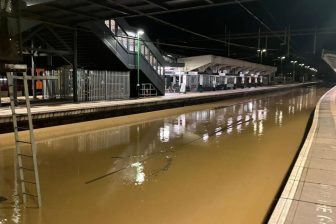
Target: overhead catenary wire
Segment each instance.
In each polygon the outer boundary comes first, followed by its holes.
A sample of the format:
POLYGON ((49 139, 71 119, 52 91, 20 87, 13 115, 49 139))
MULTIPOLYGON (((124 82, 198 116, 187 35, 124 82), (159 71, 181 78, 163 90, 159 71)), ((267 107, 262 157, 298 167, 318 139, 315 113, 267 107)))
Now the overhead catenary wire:
MULTIPOLYGON (((269 16, 277 25, 280 29, 281 27, 281 25, 280 24, 274 16, 265 5, 261 2, 261 7, 269 16)), ((288 46, 291 48, 295 51, 297 51, 297 49, 293 47, 295 46, 293 45, 297 45, 296 44, 293 40, 291 41, 293 46, 288 46)), ((292 32, 290 34, 292 37, 292 32)))
MULTIPOLYGON (((179 48, 195 50, 213 51, 220 52, 226 52, 226 50, 225 49, 215 48, 208 48, 192 46, 176 44, 161 42, 158 44, 160 45, 174 47, 179 48)), ((125 38, 131 40, 137 40, 137 37, 127 36, 118 35, 114 35, 114 37, 119 38, 125 38)), ((149 43, 156 44, 158 43, 155 41, 150 40, 146 40, 142 38, 139 38, 139 40, 145 43, 149 43)), ((268 49, 271 51, 276 51, 279 49, 268 49)))
POLYGON ((245 6, 238 0, 235 0, 240 6, 242 8, 256 20, 263 26, 268 30, 270 31, 271 35, 278 37, 282 42, 282 40, 280 36, 279 38, 274 32, 273 34, 273 30, 265 23, 250 10, 245 6))
POLYGON ((117 5, 127 10, 133 11, 133 12, 143 16, 151 19, 158 22, 174 28, 181 31, 197 36, 201 37, 205 39, 220 43, 227 45, 254 50, 256 50, 256 48, 254 47, 241 45, 239 44, 227 42, 228 41, 218 39, 202 34, 196 32, 171 23, 153 16, 138 10, 134 9, 130 7, 115 1, 113 1, 113 4, 117 5))
MULTIPOLYGON (((245 6, 238 0, 235 0, 243 9, 255 19, 263 26, 272 33, 270 34, 273 35, 277 36, 278 35, 274 34, 272 29, 258 17, 250 10, 245 6)), ((287 54, 289 57, 289 49, 291 49, 291 47, 294 51, 298 51, 292 46, 290 46, 290 39, 288 39, 288 49, 287 54)), ((277 37, 281 40, 282 41, 281 37, 277 37)), ((266 10, 265 7, 264 10, 266 10)))

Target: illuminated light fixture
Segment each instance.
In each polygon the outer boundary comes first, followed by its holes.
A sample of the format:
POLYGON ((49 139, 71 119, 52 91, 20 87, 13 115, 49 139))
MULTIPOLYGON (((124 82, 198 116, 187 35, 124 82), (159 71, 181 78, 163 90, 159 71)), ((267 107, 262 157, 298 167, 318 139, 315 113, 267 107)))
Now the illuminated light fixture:
POLYGON ((144 31, 140 29, 140 30, 137 31, 138 36, 139 35, 143 35, 144 33, 144 31))
POLYGON ((129 36, 134 37, 136 36, 136 33, 135 33, 131 31, 127 32, 129 36))
POLYGON ((286 59, 286 58, 287 57, 283 56, 279 59, 283 60, 286 59))

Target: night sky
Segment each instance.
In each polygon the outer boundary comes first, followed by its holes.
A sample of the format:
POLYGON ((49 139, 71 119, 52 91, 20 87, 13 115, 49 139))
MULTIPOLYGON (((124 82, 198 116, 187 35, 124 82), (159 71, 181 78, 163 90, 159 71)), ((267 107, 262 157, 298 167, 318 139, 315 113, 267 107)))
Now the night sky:
MULTIPOLYGON (((208 36, 220 39, 225 39, 225 26, 229 29, 233 35, 240 33, 257 33, 260 27, 261 32, 269 31, 268 28, 273 31, 282 31, 290 25, 292 30, 307 29, 313 30, 316 28, 329 27, 336 31, 336 0, 277 0, 262 0, 245 4, 244 5, 252 14, 260 19, 266 26, 263 25, 239 5, 226 6, 157 16, 159 18, 182 27, 208 36)), ((224 44, 208 40, 180 31, 147 18, 137 17, 128 20, 132 25, 143 28, 153 41, 157 41, 164 43, 195 47, 195 49, 191 48, 177 47, 168 47, 164 45, 160 47, 168 52, 185 55, 213 54, 227 56, 227 49, 224 44)), ((292 57, 309 57, 313 52, 314 35, 307 36, 298 36, 292 37, 291 46, 291 52, 292 57)), ((286 49, 281 38, 268 38, 268 46, 269 50, 267 58, 265 60, 271 63, 273 59, 286 53, 286 49)), ((336 45, 335 40, 336 34, 317 35, 317 54, 320 54, 322 49, 336 50, 336 45)), ((241 58, 245 58, 251 61, 258 60, 256 56, 256 50, 240 47, 231 47, 230 52, 230 57, 241 58)), ((235 43, 257 48, 258 46, 258 37, 253 39, 235 40, 231 41, 235 43)), ((261 43, 260 47, 264 48, 266 44, 265 38, 261 38, 261 43)))

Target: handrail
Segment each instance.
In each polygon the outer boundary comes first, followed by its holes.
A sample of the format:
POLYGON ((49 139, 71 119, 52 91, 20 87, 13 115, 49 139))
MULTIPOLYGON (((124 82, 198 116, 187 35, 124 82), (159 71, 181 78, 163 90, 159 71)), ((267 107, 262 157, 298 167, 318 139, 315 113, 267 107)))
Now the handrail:
MULTIPOLYGON (((89 23, 86 24, 105 44, 123 63, 127 67, 130 69, 136 69, 137 67, 136 59, 135 55, 138 54, 135 47, 136 45, 136 41, 134 41, 134 51, 129 50, 129 46, 132 46, 128 40, 127 43, 127 49, 118 39, 114 32, 112 32, 110 28, 103 23, 99 22, 89 23)), ((156 69, 152 65, 147 59, 145 55, 141 53, 141 48, 140 50, 140 56, 141 54, 140 61, 141 61, 140 66, 141 71, 150 79, 153 84, 158 90, 160 93, 164 94, 164 74, 160 75, 159 72, 163 70, 163 66, 159 63, 156 64, 158 68, 156 69), (159 64, 161 69, 159 71, 159 64)), ((131 38, 128 36, 122 36, 122 38, 131 38)))
MULTIPOLYGON (((137 53, 135 49, 136 49, 136 41, 137 39, 138 38, 127 35, 127 32, 122 28, 118 22, 114 20, 115 27, 119 27, 123 30, 121 31, 127 36, 118 36, 116 33, 112 32, 111 28, 106 25, 106 23, 104 23, 105 28, 106 27, 109 32, 114 38, 129 54, 136 53, 137 53), (134 47, 135 45, 134 51, 130 51, 129 48, 129 41, 130 39, 134 41, 134 47), (127 47, 126 49, 122 42, 121 44, 118 38, 126 38, 127 40, 127 47)), ((157 63, 157 67, 163 68, 164 65, 160 61, 157 56, 149 46, 144 42, 146 41, 141 41, 141 43, 149 50, 150 56, 151 54, 153 58, 154 57, 157 63)), ((148 61, 146 57, 145 56, 146 61, 153 67, 151 63, 148 61)), ((158 71, 154 71, 159 75, 161 75, 158 71)), ((127 24, 126 23, 125 21, 123 25, 127 24)), ((140 48, 140 54, 142 54, 140 48)), ((110 21, 112 21, 111 19, 110 21)))

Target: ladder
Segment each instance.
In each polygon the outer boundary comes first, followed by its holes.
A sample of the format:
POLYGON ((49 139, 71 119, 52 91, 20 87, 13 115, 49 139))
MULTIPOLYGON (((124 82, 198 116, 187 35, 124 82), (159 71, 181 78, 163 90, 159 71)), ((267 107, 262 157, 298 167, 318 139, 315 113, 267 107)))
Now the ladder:
POLYGON ((9 72, 6 72, 7 76, 9 90, 10 104, 12 115, 12 119, 14 130, 15 143, 16 149, 17 165, 16 165, 19 175, 19 183, 21 186, 21 190, 24 203, 26 207, 28 204, 28 198, 29 198, 36 202, 38 207, 42 206, 41 194, 39 177, 37 159, 37 149, 34 134, 30 101, 29 97, 28 84, 28 79, 33 80, 35 79, 32 77, 28 77, 25 69, 22 76, 16 76, 13 71, 9 72), (27 112, 28 126, 26 127, 18 127, 18 116, 22 116, 24 114, 17 114, 16 105, 16 100, 14 94, 16 90, 14 87, 14 80, 20 79, 23 80, 24 88, 25 104, 27 112), (28 139, 23 139, 22 134, 23 131, 28 131, 28 139), (27 147, 28 145, 28 150, 23 150, 23 147, 27 147))

